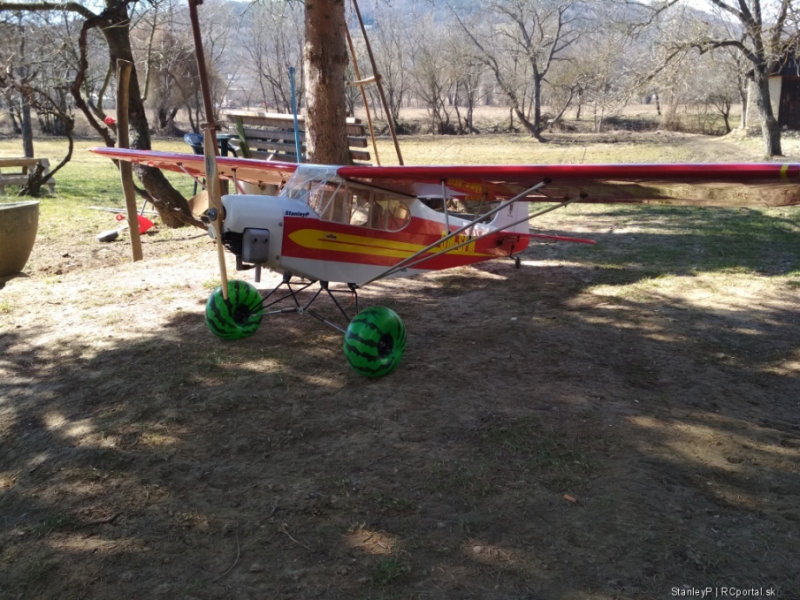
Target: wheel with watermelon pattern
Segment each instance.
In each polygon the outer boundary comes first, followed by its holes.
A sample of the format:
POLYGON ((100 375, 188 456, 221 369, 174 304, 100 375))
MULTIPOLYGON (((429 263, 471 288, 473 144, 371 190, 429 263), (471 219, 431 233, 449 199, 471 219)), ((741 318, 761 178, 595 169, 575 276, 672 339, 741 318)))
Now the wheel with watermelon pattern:
POLYGON ((378 377, 388 374, 400 363, 406 346, 406 332, 403 322, 393 310, 385 307, 370 307, 360 312, 351 322, 346 331, 343 346, 344 353, 351 368, 358 374, 368 377, 378 377))
POLYGON ((205 318, 207 326, 215 335, 224 339, 234 340, 243 338, 253 335, 260 325, 263 315, 262 297, 257 289, 249 283, 239 280, 230 280, 228 284, 228 301, 224 298, 221 285, 217 287, 209 297, 206 305, 205 318))

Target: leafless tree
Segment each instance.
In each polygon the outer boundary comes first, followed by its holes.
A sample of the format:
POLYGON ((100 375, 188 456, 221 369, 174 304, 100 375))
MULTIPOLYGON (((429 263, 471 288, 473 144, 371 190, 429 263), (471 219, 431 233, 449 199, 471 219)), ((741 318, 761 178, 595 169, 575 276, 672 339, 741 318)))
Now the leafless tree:
POLYGON ((629 56, 636 51, 634 35, 627 24, 606 13, 602 28, 588 36, 584 36, 572 49, 577 60, 570 60, 572 78, 561 84, 591 108, 595 131, 600 132, 603 128, 605 119, 619 115, 630 99, 636 66, 629 56))
POLYGON ((48 89, 42 89, 36 86, 42 83, 47 84, 47 80, 42 81, 34 75, 29 75, 23 79, 16 79, 13 68, 0 69, 0 90, 14 90, 23 98, 26 105, 35 110, 40 117, 52 118, 61 124, 60 130, 68 141, 68 149, 66 154, 49 174, 45 175, 44 166, 40 164, 30 172, 27 182, 20 189, 18 196, 30 196, 39 197, 42 186, 48 178, 52 177, 69 162, 72 156, 74 145, 73 133, 74 127, 74 117, 63 101, 63 97, 54 97, 48 89))
MULTIPOLYGON (((250 6, 241 16, 240 40, 239 49, 234 53, 240 53, 243 66, 243 80, 250 89, 250 93, 247 97, 248 102, 258 104, 266 108, 287 113, 291 111, 291 97, 288 73, 288 67, 298 67, 302 64, 303 41, 303 13, 295 3, 269 2, 250 6)), ((302 78, 298 78, 298 99, 302 100, 304 93, 304 84, 302 78)))
MULTIPOLYGON (((584 26, 588 8, 585 4, 571 0, 493 0, 484 8, 493 18, 487 19, 482 15, 469 21, 453 9, 452 13, 465 34, 469 37, 477 50, 476 54, 491 72, 500 88, 507 98, 512 111, 530 134, 537 139, 543 140, 542 135, 549 125, 542 117, 542 93, 548 75, 555 62, 565 59, 567 51, 577 42, 586 30, 584 26), (527 74, 532 90, 530 115, 524 109, 524 96, 515 80, 516 70, 508 67, 523 64, 530 70, 527 74)), ((557 112, 561 114, 566 107, 558 107, 557 112)))
POLYGON ((418 19, 414 32, 411 72, 414 92, 427 109, 430 121, 430 133, 446 134, 456 132, 450 121, 452 109, 447 99, 455 89, 455 81, 451 55, 448 53, 447 32, 438 30, 432 16, 428 14, 418 19))
POLYGON ((704 60, 698 64, 694 74, 693 88, 699 91, 698 103, 704 104, 709 113, 721 116, 724 122, 725 133, 729 133, 733 130, 730 120, 733 107, 741 101, 742 113, 746 115, 747 95, 746 97, 747 82, 744 57, 740 53, 729 48, 721 48, 709 52, 703 56, 704 60))
MULTIPOLYGON (((0 68, 7 73, 9 77, 6 81, 12 81, 15 76, 26 82, 31 78, 32 65, 26 50, 26 26, 22 12, 15 14, 6 14, 0 22, 0 55, 5 57, 5 64, 0 64, 0 68)), ((20 133, 22 137, 24 156, 29 157, 34 157, 33 134, 30 104, 26 95, 21 93, 17 86, 5 84, 0 89, 10 108, 10 113, 15 133, 20 133)))
POLYGON ((478 102, 486 69, 485 64, 477 58, 472 50, 470 41, 459 35, 450 35, 445 39, 448 45, 447 52, 451 62, 452 77, 454 84, 452 96, 458 131, 459 134, 470 134, 479 133, 474 123, 474 111, 478 102), (462 116, 461 107, 465 108, 462 116))
POLYGON ((717 11, 714 20, 701 18, 697 11, 689 12, 689 7, 685 4, 674 7, 672 11, 683 9, 683 18, 693 26, 681 29, 681 36, 668 42, 665 62, 685 54, 688 49, 696 50, 702 55, 715 49, 734 48, 748 61, 752 76, 756 115, 761 128, 765 154, 769 156, 782 155, 779 124, 773 112, 769 84, 769 76, 789 51, 797 46, 800 35, 795 18, 795 8, 792 0, 778 0, 768 3, 757 0, 708 0, 717 11))
MULTIPOLYGON (((130 25, 129 4, 126 0, 106 0, 94 10, 79 2, 52 2, 46 1, 12 2, 0 1, 0 12, 47 13, 61 15, 67 13, 80 17, 80 28, 77 39, 78 61, 75 77, 70 86, 70 94, 75 105, 84 115, 89 123, 103 138, 107 145, 114 146, 113 132, 98 119, 84 95, 84 85, 90 70, 89 39, 92 34, 99 33, 105 42, 107 54, 102 66, 116 65, 118 59, 134 62, 129 29, 130 25)), ((140 192, 153 202, 164 222, 169 226, 179 226, 184 223, 202 225, 192 216, 185 198, 175 190, 166 178, 158 169, 137 165, 133 168, 144 187, 140 192)), ((131 146, 140 149, 150 149, 150 135, 146 116, 140 93, 136 69, 132 70, 130 83, 129 116, 131 146)), ((92 55, 92 62, 98 58, 92 55)))
MULTIPOLYGON (((191 29, 185 4, 174 0, 160 0, 144 9, 132 30, 132 37, 135 54, 144 59, 139 61, 140 71, 145 73, 145 105, 153 111, 155 129, 162 133, 178 135, 183 134, 174 121, 182 108, 187 110, 192 131, 199 132, 203 107, 200 97, 200 84, 191 29)), ((234 60, 224 65, 230 39, 235 37, 234 24, 239 20, 228 5, 208 1, 203 4, 205 13, 201 24, 208 75, 214 106, 219 107, 225 94, 226 89, 238 70, 234 60), (227 77, 220 76, 223 70, 227 77)))
MULTIPOLYGON (((354 116, 356 108, 362 105, 363 103, 360 86, 354 85, 347 85, 345 88, 345 99, 347 116, 354 116)), ((352 63, 348 63, 346 71, 346 78, 347 82, 353 82, 357 80, 354 67, 352 63)))
MULTIPOLYGON (((408 33, 414 25, 415 15, 394 6, 380 6, 375 25, 370 32, 370 38, 387 101, 390 116, 397 131, 402 131, 403 127, 400 121, 400 110, 410 91, 410 54, 413 49, 408 33)), ((383 108, 374 87, 369 88, 372 99, 371 105, 383 108)), ((359 64, 365 63, 359 54, 359 64)), ((356 48, 361 47, 355 39, 356 48)))

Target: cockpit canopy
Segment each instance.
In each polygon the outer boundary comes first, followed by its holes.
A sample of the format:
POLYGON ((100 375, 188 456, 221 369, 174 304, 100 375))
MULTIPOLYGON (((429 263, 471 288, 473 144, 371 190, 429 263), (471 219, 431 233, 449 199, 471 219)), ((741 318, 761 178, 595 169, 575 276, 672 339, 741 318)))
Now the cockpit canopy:
POLYGON ((333 166, 329 167, 316 165, 300 165, 292 177, 283 188, 281 195, 307 203, 323 220, 387 231, 397 231, 404 228, 410 221, 411 216, 408 204, 412 199, 395 193, 371 188, 367 186, 344 181, 337 176, 337 167, 333 166))

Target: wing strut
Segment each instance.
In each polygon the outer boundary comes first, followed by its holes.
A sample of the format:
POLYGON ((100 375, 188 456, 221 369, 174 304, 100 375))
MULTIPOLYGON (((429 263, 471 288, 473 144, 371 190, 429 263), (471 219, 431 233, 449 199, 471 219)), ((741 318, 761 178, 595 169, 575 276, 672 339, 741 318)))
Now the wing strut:
POLYGON ((450 226, 448 208, 447 206, 448 196, 446 183, 444 178, 441 181, 442 187, 443 207, 443 211, 445 219, 445 228, 448 233, 450 230, 450 226))
POLYGON ((232 168, 233 181, 238 194, 244 194, 246 193, 240 183, 237 176, 236 172, 236 168, 232 168))
POLYGON ((181 169, 181 171, 190 177, 194 180, 196 184, 200 185, 203 190, 207 189, 206 188, 206 181, 202 180, 188 171, 181 163, 176 163, 176 166, 181 169))
MULTIPOLYGON (((413 261, 420 256, 428 252, 432 249, 448 241, 464 231, 474 226, 472 221, 465 225, 408 257, 374 277, 363 283, 359 284, 359 288, 378 280, 384 278, 400 270, 405 268, 413 261)), ((540 189, 550 183, 551 179, 544 179, 543 181, 531 187, 514 197, 501 203, 498 207, 492 209, 483 215, 481 215, 481 219, 494 215, 515 202, 521 200, 529 194, 540 189)), ((437 253, 422 260, 423 261, 445 253, 453 249, 451 249, 437 253)), ((545 210, 541 214, 548 212, 558 207, 545 210)), ((490 233, 497 233, 498 230, 494 230, 490 233)), ((534 217, 529 216, 526 220, 534 217)))

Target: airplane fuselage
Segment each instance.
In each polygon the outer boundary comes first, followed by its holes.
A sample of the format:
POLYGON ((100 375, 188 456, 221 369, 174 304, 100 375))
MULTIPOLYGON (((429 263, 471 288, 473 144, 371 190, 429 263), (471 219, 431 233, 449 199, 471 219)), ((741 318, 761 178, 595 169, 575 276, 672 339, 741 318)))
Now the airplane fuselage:
POLYGON ((311 180, 301 178, 300 185, 290 179, 279 196, 238 194, 223 196, 225 212, 223 242, 245 263, 261 265, 280 273, 287 272, 314 280, 351 283, 363 282, 381 274, 394 265, 431 246, 420 258, 431 257, 422 263, 398 270, 389 276, 407 276, 422 272, 462 266, 513 254, 526 249, 529 240, 515 228, 504 232, 501 225, 526 216, 527 203, 514 204, 487 223, 477 221, 465 231, 438 244, 446 235, 472 222, 470 218, 435 211, 419 199, 346 183, 328 175, 311 180), (493 231, 490 235, 477 239, 481 235, 493 231))

